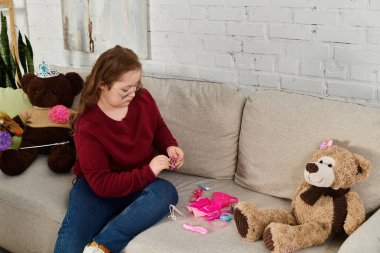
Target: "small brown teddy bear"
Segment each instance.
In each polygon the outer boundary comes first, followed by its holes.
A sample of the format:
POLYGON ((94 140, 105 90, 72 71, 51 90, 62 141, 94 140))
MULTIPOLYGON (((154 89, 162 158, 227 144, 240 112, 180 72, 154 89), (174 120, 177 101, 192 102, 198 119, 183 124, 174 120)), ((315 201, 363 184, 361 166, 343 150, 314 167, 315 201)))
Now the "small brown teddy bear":
POLYGON ((24 130, 19 150, 9 149, 3 152, 0 158, 0 168, 6 175, 17 175, 25 171, 37 157, 39 153, 48 154, 48 165, 51 170, 58 173, 66 172, 70 170, 75 161, 75 151, 71 141, 70 133, 71 129, 70 120, 75 111, 69 109, 73 102, 75 96, 80 92, 83 87, 83 80, 77 73, 71 72, 64 75, 58 72, 51 67, 43 63, 39 65, 36 74, 26 73, 21 80, 21 87, 28 97, 33 108, 23 112, 12 119, 25 129, 24 130))
POLYGON ((354 154, 346 149, 334 145, 330 145, 316 151, 312 156, 304 171, 304 182, 300 185, 291 203, 291 212, 286 212, 278 209, 266 210, 261 210, 251 203, 241 202, 235 206, 234 217, 238 232, 247 241, 256 241, 262 237, 267 248, 273 252, 291 252, 308 247, 321 244, 332 234, 338 232, 344 232, 348 235, 352 234, 365 220, 365 210, 362 202, 358 194, 350 189, 355 183, 364 181, 371 173, 371 163, 358 154, 354 154))

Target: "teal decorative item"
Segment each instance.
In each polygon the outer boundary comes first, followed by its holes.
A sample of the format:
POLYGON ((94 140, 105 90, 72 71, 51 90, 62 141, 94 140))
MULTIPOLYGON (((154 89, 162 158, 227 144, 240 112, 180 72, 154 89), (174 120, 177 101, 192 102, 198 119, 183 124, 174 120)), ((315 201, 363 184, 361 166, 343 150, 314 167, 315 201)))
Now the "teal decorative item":
POLYGON ((35 71, 35 75, 40 78, 47 78, 54 77, 59 75, 59 72, 53 67, 49 65, 48 66, 45 62, 41 62, 43 63, 39 64, 35 71))

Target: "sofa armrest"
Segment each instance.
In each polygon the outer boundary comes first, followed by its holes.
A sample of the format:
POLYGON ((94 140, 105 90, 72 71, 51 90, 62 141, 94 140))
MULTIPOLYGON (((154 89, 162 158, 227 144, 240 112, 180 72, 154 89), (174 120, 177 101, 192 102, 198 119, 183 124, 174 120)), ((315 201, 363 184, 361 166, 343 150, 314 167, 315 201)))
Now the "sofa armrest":
POLYGON ((348 237, 339 249, 338 253, 355 253, 360 252, 373 253, 380 252, 380 208, 363 224, 352 234, 348 237))

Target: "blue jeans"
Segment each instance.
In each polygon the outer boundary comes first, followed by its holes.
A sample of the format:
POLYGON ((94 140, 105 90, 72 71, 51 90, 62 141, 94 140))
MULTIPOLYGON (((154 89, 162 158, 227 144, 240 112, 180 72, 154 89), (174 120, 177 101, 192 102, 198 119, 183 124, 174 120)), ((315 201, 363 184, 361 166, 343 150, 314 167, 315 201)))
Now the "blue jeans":
POLYGON ((110 249, 112 253, 118 253, 138 234, 153 225, 168 213, 170 204, 175 205, 178 201, 178 195, 175 187, 169 182, 163 179, 158 179, 146 186, 142 191, 119 198, 103 198, 99 197, 93 193, 85 179, 78 178, 70 191, 68 210, 58 233, 58 237, 55 246, 54 253, 81 253, 87 244, 94 241, 110 249))

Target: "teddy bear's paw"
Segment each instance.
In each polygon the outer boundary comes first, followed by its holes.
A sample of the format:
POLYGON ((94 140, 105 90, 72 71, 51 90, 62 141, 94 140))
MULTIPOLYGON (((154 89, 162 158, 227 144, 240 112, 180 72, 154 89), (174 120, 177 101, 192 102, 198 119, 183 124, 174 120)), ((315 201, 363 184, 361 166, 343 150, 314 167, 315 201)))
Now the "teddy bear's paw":
POLYGON ((250 242, 259 240, 261 237, 265 227, 264 222, 260 220, 262 218, 261 213, 256 207, 256 206, 250 203, 246 202, 240 202, 235 206, 234 211, 234 218, 237 229, 239 233, 245 240, 250 242))
POLYGON ((271 228, 270 230, 270 228, 266 228, 263 235, 263 240, 265 245, 269 250, 273 251, 275 247, 274 246, 274 242, 272 238, 271 228))
POLYGON ((266 247, 273 253, 287 253, 295 251, 290 248, 288 244, 290 243, 291 244, 294 238, 288 237, 282 233, 286 233, 286 227, 288 227, 288 225, 276 223, 272 223, 268 226, 267 226, 263 234, 263 241, 266 247))
POLYGON ((70 155, 66 154, 68 155, 63 155, 59 157, 49 157, 48 161, 48 165, 51 170, 57 173, 64 173, 70 170, 74 164, 75 162, 75 156, 70 155))
POLYGON ((234 217, 235 223, 237 227, 237 229, 240 235, 244 238, 246 238, 248 233, 248 225, 247 218, 239 209, 235 209, 234 212, 234 217))
POLYGON ((70 145, 63 145, 65 146, 60 146, 54 147, 52 148, 48 158, 48 165, 51 170, 57 173, 64 173, 70 170, 74 164, 75 162, 75 154, 74 149, 71 148, 70 145))
POLYGON ((26 156, 21 156, 21 153, 16 150, 10 149, 3 152, 1 157, 0 160, 0 168, 3 173, 7 175, 13 176, 18 175, 25 171, 30 164, 32 162, 29 162, 29 158, 33 158, 32 157, 26 156))

